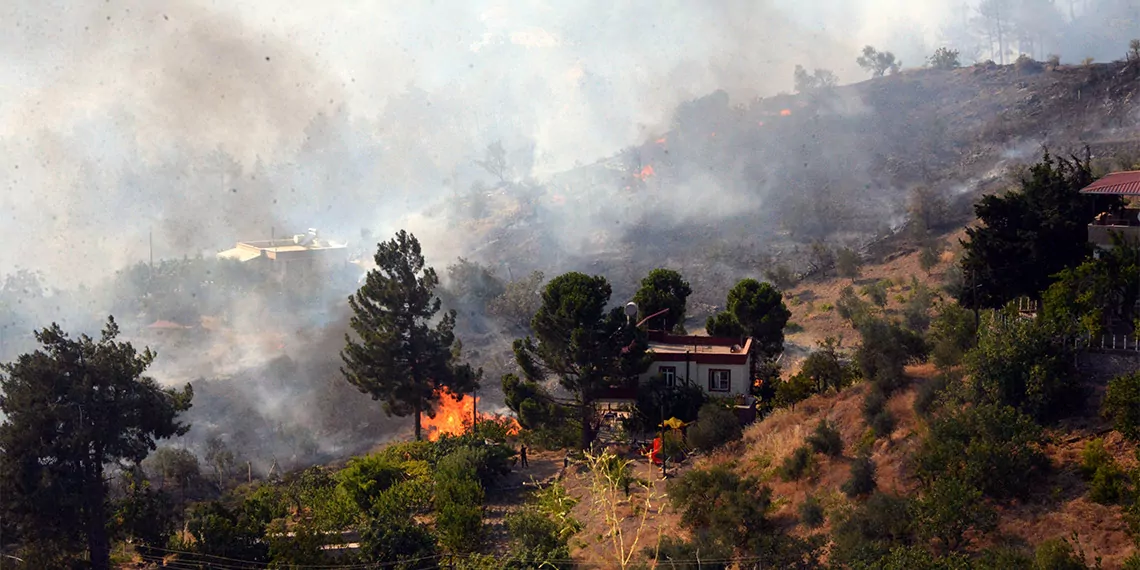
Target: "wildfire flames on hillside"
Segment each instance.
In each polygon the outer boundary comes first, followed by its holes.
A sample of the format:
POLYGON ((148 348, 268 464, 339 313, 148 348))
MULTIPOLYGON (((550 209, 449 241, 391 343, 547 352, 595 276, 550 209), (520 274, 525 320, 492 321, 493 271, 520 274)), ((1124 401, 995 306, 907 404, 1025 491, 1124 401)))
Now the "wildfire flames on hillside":
POLYGON ((655 174, 654 170, 652 165, 646 165, 639 173, 634 175, 637 179, 644 181, 655 174))
POLYGON ((461 435, 471 429, 473 414, 477 414, 480 421, 493 420, 499 421, 508 420, 510 424, 508 435, 516 435, 521 428, 516 419, 496 414, 478 412, 478 405, 481 399, 467 394, 457 396, 445 388, 439 395, 439 404, 434 418, 423 416, 422 424, 430 441, 437 441, 442 434, 461 435))

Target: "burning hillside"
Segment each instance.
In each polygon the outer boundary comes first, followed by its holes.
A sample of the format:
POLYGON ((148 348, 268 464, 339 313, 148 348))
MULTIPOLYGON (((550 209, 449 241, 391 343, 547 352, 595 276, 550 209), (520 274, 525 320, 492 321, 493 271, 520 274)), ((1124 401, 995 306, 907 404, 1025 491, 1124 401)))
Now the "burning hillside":
POLYGON ((479 422, 486 421, 503 422, 507 426, 507 433, 512 436, 518 433, 520 427, 515 419, 498 414, 478 411, 482 398, 465 394, 457 395, 444 388, 439 395, 439 402, 433 417, 424 416, 421 420, 429 440, 436 441, 444 434, 453 435, 461 435, 470 431, 473 424, 473 419, 477 418, 479 422))

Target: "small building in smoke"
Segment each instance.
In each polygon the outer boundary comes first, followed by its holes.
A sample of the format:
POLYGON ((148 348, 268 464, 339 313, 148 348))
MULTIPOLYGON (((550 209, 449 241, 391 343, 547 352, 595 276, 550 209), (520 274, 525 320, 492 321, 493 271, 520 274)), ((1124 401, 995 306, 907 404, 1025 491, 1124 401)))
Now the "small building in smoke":
POLYGON ((750 375, 752 338, 747 338, 742 346, 739 339, 692 335, 675 335, 659 331, 650 331, 648 352, 653 362, 639 380, 645 382, 654 377, 661 377, 668 386, 684 384, 696 384, 713 397, 747 397, 751 392, 752 379, 750 375))
POLYGON ((330 270, 344 267, 347 263, 347 244, 334 242, 321 237, 315 229, 309 229, 308 233, 295 235, 285 239, 256 240, 238 242, 235 247, 218 253, 216 257, 258 265, 271 275, 284 281, 293 282, 323 277, 330 270))
POLYGON ((1118 197, 1122 199, 1097 214, 1092 222, 1088 226, 1088 241, 1097 247, 1108 248, 1112 247, 1114 234, 1134 244, 1140 243, 1140 209, 1136 203, 1140 196, 1140 171, 1112 172, 1081 190, 1081 194, 1097 197, 1118 197))

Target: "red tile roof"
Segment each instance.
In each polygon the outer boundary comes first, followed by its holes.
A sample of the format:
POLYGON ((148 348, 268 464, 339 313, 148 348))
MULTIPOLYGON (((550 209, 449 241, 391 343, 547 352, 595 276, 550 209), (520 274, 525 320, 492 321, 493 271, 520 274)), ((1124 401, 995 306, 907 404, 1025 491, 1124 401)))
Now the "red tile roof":
POLYGON ((1123 171, 1109 174, 1080 191, 1084 194, 1140 195, 1140 171, 1123 171))

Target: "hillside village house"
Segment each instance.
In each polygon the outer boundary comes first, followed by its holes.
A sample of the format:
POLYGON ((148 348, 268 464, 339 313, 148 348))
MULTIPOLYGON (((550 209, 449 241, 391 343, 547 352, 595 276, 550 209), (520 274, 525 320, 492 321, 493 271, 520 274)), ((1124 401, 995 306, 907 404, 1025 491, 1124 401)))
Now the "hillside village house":
POLYGON ((1131 198, 1140 197, 1140 171, 1126 171, 1109 174, 1083 189, 1079 192, 1088 195, 1118 196, 1125 199, 1126 204, 1123 208, 1100 212, 1088 227, 1088 242, 1102 248, 1109 248, 1112 244, 1111 233, 1117 233, 1129 241, 1140 242, 1140 209, 1127 203, 1131 198))
POLYGON ((653 330, 649 334, 649 351, 653 362, 638 380, 643 383, 659 375, 670 386, 686 383, 699 385, 712 397, 746 397, 750 394, 751 380, 751 337, 742 346, 739 339, 689 335, 676 335, 653 330))
POLYGON ((309 229, 308 234, 299 234, 283 239, 257 240, 238 242, 235 247, 218 253, 217 257, 221 259, 230 259, 245 263, 257 264, 268 274, 284 282, 311 279, 318 279, 332 266, 347 264, 347 248, 345 244, 332 242, 318 235, 317 229, 309 229))

